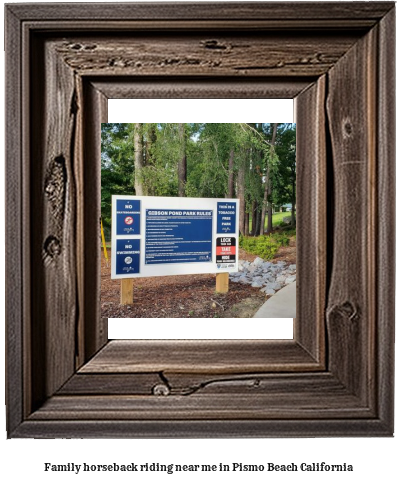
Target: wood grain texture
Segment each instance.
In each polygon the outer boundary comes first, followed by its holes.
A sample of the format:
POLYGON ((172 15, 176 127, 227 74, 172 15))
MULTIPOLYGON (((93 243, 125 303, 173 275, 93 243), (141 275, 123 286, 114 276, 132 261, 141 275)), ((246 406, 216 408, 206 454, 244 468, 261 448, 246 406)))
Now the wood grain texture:
POLYGON ((76 251, 75 247, 76 190, 73 152, 76 123, 77 104, 75 81, 73 74, 54 52, 50 51, 44 62, 41 40, 33 44, 33 55, 37 61, 31 70, 32 90, 31 160, 35 162, 35 171, 32 171, 31 214, 32 238, 31 242, 32 258, 32 353, 32 377, 34 393, 33 404, 37 404, 53 394, 75 370, 75 335, 79 309, 76 299, 76 251), (44 78, 58 80, 45 89, 42 81, 44 78), (52 105, 53 110, 44 110, 52 105), (36 216, 41 215, 40 221, 36 216))
POLYGON ((287 374, 264 374, 263 375, 212 377, 198 385, 197 389, 182 389, 181 385, 186 383, 183 375, 130 374, 124 381, 127 387, 123 394, 114 395, 111 391, 113 381, 122 381, 121 374, 108 374, 96 375, 90 384, 91 374, 78 374, 38 411, 31 416, 31 420, 50 420, 57 417, 70 420, 83 419, 148 419, 155 416, 159 419, 173 419, 194 417, 198 419, 249 419, 272 418, 277 419, 297 417, 307 418, 314 417, 314 410, 318 411, 317 418, 347 417, 370 418, 374 416, 370 409, 361 407, 359 399, 347 391, 341 382, 328 373, 309 374, 305 373, 287 374), (156 392, 161 385, 169 391, 161 397, 156 392), (151 391, 145 388, 152 383, 151 391))
POLYGON ((394 39, 394 4, 381 2, 320 4, 274 4, 261 4, 191 4, 183 13, 178 5, 16 5, 7 6, 6 55, 9 68, 7 114, 16 126, 8 129, 7 138, 7 305, 7 417, 9 437, 196 437, 277 436, 391 436, 393 431, 393 292, 394 150, 394 68, 392 63, 394 39), (295 341, 177 341, 107 341, 106 320, 101 320, 99 309, 100 123, 106 120, 106 105, 109 94, 138 97, 197 97, 260 98, 267 95, 297 97, 299 175, 299 235, 310 234, 309 246, 298 244, 300 314, 295 322, 295 341), (307 268, 316 271, 316 281, 304 287, 307 268), (311 230, 305 232, 305 211, 314 216, 311 230), (322 333, 327 321, 327 339, 322 333), (264 50, 274 51, 268 58, 264 50))
POLYGON ((142 374, 89 374, 77 373, 57 392, 61 395, 117 395, 122 393, 124 395, 151 395, 155 386, 164 383, 161 376, 155 373, 151 374, 146 373, 142 374))
POLYGON ((22 44, 19 19, 11 12, 6 10, 6 25, 5 48, 8 54, 6 60, 5 69, 8 74, 6 84, 7 97, 5 107, 5 115, 8 125, 15 128, 6 138, 5 158, 7 162, 5 175, 7 183, 5 201, 6 221, 13 221, 14 225, 6 225, 6 246, 5 271, 7 276, 6 297, 6 360, 7 380, 6 384, 7 418, 10 432, 23 420, 25 395, 23 378, 24 372, 21 358, 23 353, 24 327, 26 318, 24 314, 26 302, 26 288, 23 283, 26 282, 25 267, 26 243, 24 229, 27 218, 24 212, 24 202, 21 197, 26 179, 27 166, 23 164, 21 140, 22 136, 22 108, 23 100, 21 96, 21 64, 12 62, 12 58, 18 58, 22 44))
POLYGON ((103 94, 94 88, 92 83, 84 83, 83 94, 84 100, 83 104, 84 156, 83 162, 84 168, 84 185, 85 191, 81 203, 84 207, 84 229, 82 237, 84 244, 84 324, 84 361, 86 361, 108 341, 107 328, 107 321, 101 319, 100 303, 101 263, 101 237, 100 230, 101 208, 101 123, 106 121, 107 114, 106 101, 103 94))
POLYGON ((55 48, 66 64, 82 75, 99 76, 115 75, 146 76, 151 75, 162 76, 232 76, 239 77, 274 76, 279 77, 318 76, 326 72, 358 39, 359 33, 346 33, 339 36, 325 32, 316 36, 304 34, 283 34, 234 32, 234 35, 201 35, 193 33, 189 36, 172 33, 151 36, 147 33, 124 36, 119 36, 117 40, 106 36, 76 37, 63 41, 55 41, 55 48))
POLYGON ((133 304, 134 296, 134 280, 132 279, 122 279, 120 283, 120 304, 123 305, 133 304))
POLYGON ((325 364, 325 321, 327 270, 327 235, 326 230, 327 208, 327 188, 326 179, 327 163, 326 159, 325 118, 326 81, 323 75, 312 85, 298 96, 295 101, 295 107, 297 127, 297 258, 298 279, 297 284, 297 318, 294 325, 294 338, 311 354, 321 363, 325 364), (313 299, 305 299, 310 295, 313 299), (316 327, 312 326, 313 323, 317 323, 316 327))
POLYGON ((161 372, 165 374, 169 372, 210 373, 253 372, 284 370, 316 370, 321 367, 312 356, 294 341, 287 340, 159 340, 112 340, 89 362, 79 370, 83 373, 114 373, 161 372))
POLYGON ((121 395, 138 396, 154 394, 154 388, 162 383, 167 389, 167 395, 176 395, 187 396, 195 393, 208 394, 225 394, 236 395, 240 393, 272 394, 276 396, 289 390, 298 393, 305 390, 309 392, 316 391, 331 394, 335 391, 340 394, 345 394, 345 387, 329 373, 321 373, 315 374, 307 372, 289 373, 255 373, 223 374, 190 373, 184 372, 179 373, 166 371, 157 373, 88 373, 80 372, 76 374, 57 392, 57 396, 70 395, 121 395))
POLYGON ((194 19, 200 19, 205 21, 220 20, 234 20, 247 21, 263 19, 268 19, 283 22, 288 19, 293 20, 306 26, 308 21, 315 20, 336 20, 342 22, 352 20, 358 22, 369 20, 376 22, 394 7, 394 2, 358 2, 354 5, 349 2, 331 2, 320 4, 309 3, 304 2, 300 5, 284 2, 263 3, 257 2, 233 3, 226 2, 220 3, 203 2, 199 3, 186 3, 184 10, 180 5, 171 3, 159 4, 120 3, 108 4, 82 4, 78 5, 70 4, 37 4, 33 6, 26 4, 7 6, 20 20, 57 20, 61 19, 77 21, 86 19, 92 21, 92 25, 101 20, 126 20, 127 18, 145 20, 165 20, 185 22, 194 19))
POLYGON ((334 193, 333 236, 333 249, 331 279, 329 290, 327 318, 330 370, 336 374, 351 391, 368 403, 373 392, 374 371, 370 367, 369 359, 374 340, 375 313, 374 298, 375 268, 375 184, 375 142, 377 121, 375 115, 375 92, 376 88, 374 71, 375 47, 375 31, 373 30, 353 47, 328 73, 329 94, 327 104, 328 119, 332 150, 332 164, 334 193))
POLYGON ((303 419, 266 420, 238 420, 234 421, 222 420, 210 420, 196 421, 191 418, 187 420, 115 420, 73 420, 63 421, 57 420, 25 421, 15 432, 13 437, 18 438, 163 438, 229 438, 302 437, 384 437, 392 434, 390 429, 384 428, 379 419, 346 419, 342 418, 334 419, 303 419))
POLYGON ((240 79, 238 83, 236 79, 226 78, 215 80, 211 78, 203 79, 168 78, 164 79, 135 76, 134 77, 110 78, 92 78, 92 85, 108 99, 121 98, 143 99, 152 98, 165 98, 169 99, 188 98, 220 98, 222 89, 224 98, 235 99, 241 99, 244 93, 250 98, 294 98, 312 83, 313 78, 295 78, 288 80, 284 78, 271 78, 240 79))
POLYGON ((377 175, 377 237, 376 248, 377 252, 376 271, 377 294, 376 299, 376 320, 378 327, 376 334, 377 343, 376 356, 386 358, 378 367, 377 371, 378 403, 377 401, 378 415, 392 432, 394 427, 394 420, 393 397, 395 372, 394 368, 395 320, 395 236, 395 165, 396 161, 394 140, 396 135, 395 108, 395 11, 391 10, 379 24, 379 41, 380 45, 378 63, 378 77, 379 95, 377 101, 378 132, 377 141, 377 175))
POLYGON ((230 394, 197 394, 189 396, 127 396, 123 395, 113 396, 84 396, 80 395, 59 397, 54 396, 46 402, 44 406, 32 414, 29 419, 33 421, 48 420, 124 420, 150 420, 155 418, 159 420, 185 420, 190 419, 199 421, 210 420, 236 420, 245 419, 255 421, 259 419, 290 419, 294 418, 314 419, 314 409, 318 410, 317 419, 357 418, 358 420, 373 417, 372 411, 360 405, 357 398, 347 393, 338 394, 336 390, 328 394, 324 391, 319 394, 315 392, 287 393, 274 396, 273 394, 236 393, 236 400, 232 401, 230 394))
POLYGON ((218 293, 227 293, 229 289, 229 273, 220 273, 216 274, 216 281, 215 292, 218 293))

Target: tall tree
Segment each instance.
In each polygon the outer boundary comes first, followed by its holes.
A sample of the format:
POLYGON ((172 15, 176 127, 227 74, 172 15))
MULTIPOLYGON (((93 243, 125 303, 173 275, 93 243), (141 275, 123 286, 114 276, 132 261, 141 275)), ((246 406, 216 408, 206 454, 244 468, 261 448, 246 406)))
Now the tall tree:
POLYGON ((264 187, 264 195, 263 199, 261 221, 260 234, 263 235, 265 227, 266 219, 266 214, 268 217, 268 224, 267 233, 271 233, 273 228, 272 223, 272 202, 270 201, 270 197, 272 193, 272 182, 271 178, 272 174, 271 167, 274 155, 277 132, 278 123, 273 123, 273 129, 272 136, 270 144, 271 145, 271 149, 267 158, 266 173, 264 187))
MULTIPOLYGON (((268 213, 268 217, 267 234, 271 233, 273 230, 273 224, 272 220, 273 212, 273 208, 271 199, 272 191, 271 165, 271 162, 268 166, 267 183, 267 195, 268 213)), ((274 149, 276 141, 277 129, 278 123, 274 123, 273 130, 271 145, 271 155, 274 156, 274 149)))
POLYGON ((101 204, 103 221, 106 229, 110 227, 112 194, 168 196, 175 196, 179 194, 179 162, 186 156, 186 174, 180 180, 185 180, 184 189, 185 196, 219 198, 236 196, 241 201, 240 222, 239 230, 243 234, 248 234, 250 227, 250 213, 254 207, 253 233, 258 234, 261 229, 261 209, 264 198, 264 186, 269 166, 269 177, 273 182, 271 201, 282 204, 295 199, 295 125, 279 124, 277 129, 276 152, 281 163, 277 164, 277 155, 270 152, 270 143, 274 128, 272 124, 217 123, 175 124, 154 123, 150 124, 102 124, 101 160, 102 174, 101 204), (185 147, 182 152, 182 126, 184 124, 184 136, 185 147))
POLYGON ((227 197, 230 198, 234 198, 234 149, 231 149, 229 158, 228 175, 228 188, 227 197))
POLYGON ((239 230, 240 234, 245 235, 245 217, 246 211, 245 188, 245 169, 246 169, 244 161, 240 165, 238 170, 237 183, 237 196, 240 202, 239 223, 239 230))
POLYGON ((144 186, 143 175, 144 162, 143 151, 143 123, 134 123, 134 153, 135 155, 134 159, 135 175, 134 179, 135 183, 135 189, 136 195, 141 196, 146 195, 145 184, 144 186))
POLYGON ((101 212, 104 228, 108 238, 110 238, 111 216, 111 198, 112 194, 134 194, 134 187, 132 175, 134 172, 134 162, 133 143, 132 124, 122 123, 103 123, 101 127, 101 212))
POLYGON ((178 196, 182 197, 186 196, 187 171, 187 140, 186 135, 185 124, 179 122, 179 138, 181 146, 181 150, 179 159, 178 164, 178 196))
POLYGON ((290 202, 292 207, 291 222, 295 226, 296 190, 296 128, 295 124, 280 124, 275 148, 279 159, 279 162, 274 180, 273 195, 273 202, 278 205, 282 206, 290 202))

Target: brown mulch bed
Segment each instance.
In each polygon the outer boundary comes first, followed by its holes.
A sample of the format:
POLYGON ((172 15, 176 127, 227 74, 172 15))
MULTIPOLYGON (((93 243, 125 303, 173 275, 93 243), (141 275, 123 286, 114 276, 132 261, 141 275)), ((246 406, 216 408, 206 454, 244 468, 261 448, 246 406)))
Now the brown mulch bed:
POLYGON ((281 247, 275 256, 271 261, 271 262, 275 263, 279 261, 283 261, 290 265, 292 264, 296 264, 296 240, 292 238, 291 237, 290 242, 288 247, 281 247))
MULTIPOLYGON (((229 282, 229 293, 223 294, 215 294, 215 274, 172 276, 149 278, 138 278, 134 280, 134 305, 120 305, 120 280, 111 280, 110 271, 102 252, 101 273, 101 315, 105 318, 203 318, 232 317, 246 317, 254 314, 267 298, 260 290, 244 284, 229 282)), ((281 249, 274 260, 286 260, 290 263, 295 263, 295 241, 293 246, 281 249)), ((239 258, 253 262, 256 257, 240 249, 239 258)))

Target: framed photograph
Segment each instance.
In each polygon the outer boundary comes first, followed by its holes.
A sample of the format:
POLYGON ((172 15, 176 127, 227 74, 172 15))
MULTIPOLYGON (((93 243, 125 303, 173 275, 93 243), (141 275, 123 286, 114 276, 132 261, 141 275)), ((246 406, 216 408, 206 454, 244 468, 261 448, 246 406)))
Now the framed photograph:
POLYGON ((228 437, 315 436, 393 436, 394 267, 395 71, 394 63, 395 7, 394 2, 267 3, 227 3, 149 4, 10 4, 6 6, 6 180, 7 188, 6 211, 7 431, 10 438, 228 437), (298 284, 293 340, 107 340, 107 321, 100 315, 100 124, 107 121, 107 101, 113 98, 125 99, 200 98, 239 99, 294 98, 297 128, 298 284))
POLYGON ((102 224, 101 291, 101 316, 108 319, 108 338, 247 339, 293 338, 293 322, 296 306, 296 247, 295 222, 296 158, 296 126, 293 122, 293 99, 236 99, 207 99, 108 99, 108 122, 101 125, 101 220, 102 224), (187 208, 212 211, 213 226, 208 226, 214 236, 209 236, 208 243, 214 242, 209 263, 198 252, 196 241, 206 244, 203 222, 196 217, 192 225, 184 216, 187 208), (284 123, 231 123, 242 113, 254 120, 266 115, 269 121, 284 119, 284 123), (181 147, 186 151, 183 190, 179 190, 178 179, 181 147), (172 123, 192 117, 208 123, 172 123), (186 229, 190 242, 183 245, 181 228, 186 229), (139 172, 144 190, 136 188, 135 179, 139 172), (273 181, 272 204, 267 201, 271 181, 273 181), (125 270, 115 275, 118 260, 125 270), (238 198, 230 205, 222 205, 228 198, 238 198), (186 143, 181 145, 181 127, 185 133, 186 143), (183 210, 184 215, 175 215, 173 208, 183 210), (128 123, 134 119, 145 120, 142 124, 128 123), (148 221, 147 210, 156 209, 148 221), (147 230, 152 242, 147 250, 147 230), (142 157, 143 169, 135 167, 142 157), (217 318, 218 323, 212 323, 207 318, 217 318), (151 123, 146 121, 155 119, 163 122, 151 123), (221 242, 232 247, 217 246, 221 242), (117 250, 117 245, 129 246, 117 250), (136 151, 135 144, 142 140, 136 151))

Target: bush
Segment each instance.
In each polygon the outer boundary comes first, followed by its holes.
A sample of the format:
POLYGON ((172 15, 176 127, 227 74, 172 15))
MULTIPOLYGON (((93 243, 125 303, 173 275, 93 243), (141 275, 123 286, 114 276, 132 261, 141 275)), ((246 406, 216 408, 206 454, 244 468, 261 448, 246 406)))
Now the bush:
POLYGON ((266 260, 272 260, 280 247, 289 245, 290 237, 295 236, 295 229, 284 232, 272 234, 271 236, 264 235, 257 237, 246 237, 241 235, 239 239, 239 247, 251 254, 256 255, 266 260))

